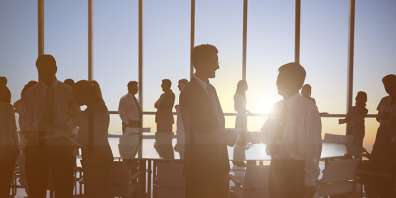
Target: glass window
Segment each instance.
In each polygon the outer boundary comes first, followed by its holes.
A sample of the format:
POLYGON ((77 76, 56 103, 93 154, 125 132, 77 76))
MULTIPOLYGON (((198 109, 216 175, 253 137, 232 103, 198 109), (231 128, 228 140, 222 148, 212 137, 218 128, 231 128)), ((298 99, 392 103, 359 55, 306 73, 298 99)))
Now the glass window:
MULTIPOLYGON (((172 80, 172 89, 176 96, 175 105, 178 104, 178 100, 179 92, 177 86, 178 80, 184 78, 189 79, 190 57, 190 2, 182 0, 169 0, 165 1, 151 0, 145 0, 143 6, 144 35, 143 40, 144 45, 143 88, 143 107, 145 111, 155 111, 154 104, 162 93, 161 86, 161 80, 166 78, 172 80)), ((154 115, 145 115, 143 126, 148 127, 155 131, 154 115)))
POLYGON ((2 0, 0 3, 0 25, 1 29, 0 44, 0 76, 6 76, 8 79, 8 86, 12 93, 12 101, 14 102, 20 98, 20 91, 27 82, 31 80, 37 80, 37 74, 35 64, 37 56, 37 1, 13 0, 2 0))
MULTIPOLYGON (((283 64, 294 61, 294 0, 272 0, 268 1, 254 0, 250 0, 248 10, 248 28, 247 61, 247 80, 249 87, 247 94, 247 108, 250 112, 257 113, 266 114, 270 113, 273 104, 281 98, 277 95, 276 83, 276 79, 278 72, 278 67, 283 64)), ((248 124, 249 131, 259 131, 266 117, 258 116, 253 117, 249 117, 248 124)))
MULTIPOLYGON (((127 83, 133 80, 138 81, 138 0, 121 0, 115 1, 99 0, 95 0, 93 4, 94 15, 93 20, 93 51, 94 79, 100 83, 105 101, 109 109, 117 111, 120 98, 127 93, 127 83)), ((112 115, 109 132, 114 133, 121 133, 121 122, 118 115, 112 115)))
POLYGON ((68 78, 74 79, 75 81, 87 78, 87 6, 87 1, 75 0, 70 0, 66 1, 60 0, 52 0, 50 1, 45 1, 45 53, 53 54, 57 61, 58 70, 57 75, 58 79, 61 81, 68 78))

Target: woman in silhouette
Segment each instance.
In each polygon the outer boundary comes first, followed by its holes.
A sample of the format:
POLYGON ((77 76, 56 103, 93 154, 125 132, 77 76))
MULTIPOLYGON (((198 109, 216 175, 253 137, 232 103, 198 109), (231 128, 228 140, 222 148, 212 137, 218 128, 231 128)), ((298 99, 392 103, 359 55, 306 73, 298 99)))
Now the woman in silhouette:
POLYGON ((99 197, 104 198, 111 197, 110 189, 110 174, 113 157, 111 149, 108 140, 108 135, 109 119, 108 110, 103 100, 99 85, 94 81, 79 81, 76 85, 76 94, 77 100, 80 106, 86 105, 86 109, 79 114, 78 121, 79 130, 78 139, 82 149, 82 165, 84 173, 85 189, 85 196, 94 198, 99 197))
POLYGON ((236 94, 235 92, 234 99, 234 108, 237 113, 236 115, 235 128, 237 131, 237 140, 235 144, 234 151, 234 161, 233 161, 235 165, 243 165, 243 163, 245 156, 245 147, 247 143, 247 121, 246 98, 246 92, 248 88, 247 82, 244 80, 240 80, 237 85, 236 94))

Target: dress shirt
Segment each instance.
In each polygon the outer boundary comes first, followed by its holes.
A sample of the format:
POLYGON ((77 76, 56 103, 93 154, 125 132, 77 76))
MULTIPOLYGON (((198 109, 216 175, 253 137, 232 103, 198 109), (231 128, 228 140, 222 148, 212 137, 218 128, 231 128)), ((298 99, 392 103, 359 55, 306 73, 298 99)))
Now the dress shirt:
POLYGON ((262 131, 268 148, 272 148, 275 146, 278 150, 269 152, 273 159, 305 160, 305 184, 311 186, 316 184, 320 172, 319 163, 322 145, 321 140, 321 118, 316 106, 312 101, 297 94, 289 98, 276 103, 273 112, 263 126, 262 131))
MULTIPOLYGON (((15 114, 13 109, 11 105, 7 103, 1 102, 0 103, 0 147, 11 146, 16 146, 17 144, 17 134, 16 129, 15 114)), ((1 149, 3 150, 3 148, 0 148, 1 149)))
POLYGON ((193 75, 193 76, 197 81, 198 83, 202 88, 208 95, 210 101, 212 105, 214 113, 215 113, 219 123, 223 123, 224 121, 224 116, 221 107, 218 106, 217 99, 218 101, 216 90, 213 85, 210 84, 209 81, 206 81, 206 82, 197 77, 198 76, 193 75))
POLYGON ((125 95, 120 99, 118 111, 121 119, 124 124, 128 124, 130 120, 131 121, 140 121, 141 112, 141 108, 140 105, 136 99, 135 96, 129 93, 125 95))
POLYGON ((23 102, 25 110, 24 123, 25 127, 26 127, 24 131, 28 134, 39 137, 39 139, 46 140, 48 144, 73 144, 72 138, 72 130, 76 127, 75 119, 79 110, 76 104, 72 89, 70 86, 56 80, 49 86, 41 82, 34 85, 26 92, 26 97, 24 97, 23 102))

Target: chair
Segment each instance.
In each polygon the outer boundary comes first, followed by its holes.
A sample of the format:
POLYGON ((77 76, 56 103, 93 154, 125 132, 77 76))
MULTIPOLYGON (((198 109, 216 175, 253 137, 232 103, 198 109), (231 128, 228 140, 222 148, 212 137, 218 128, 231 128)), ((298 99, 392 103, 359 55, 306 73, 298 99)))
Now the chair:
POLYGON ((248 162, 245 175, 241 177, 240 173, 234 174, 231 176, 231 180, 236 186, 231 190, 235 197, 246 198, 262 198, 269 197, 269 189, 268 185, 269 175, 269 171, 270 169, 268 165, 259 164, 257 165, 255 161, 251 161, 253 162, 248 162))
POLYGON ((183 173, 183 165, 181 161, 177 161, 171 160, 173 161, 157 161, 157 174, 155 175, 154 190, 154 197, 159 198, 185 198, 185 179, 183 173))
POLYGON ((317 188, 316 196, 328 196, 344 194, 352 193, 356 192, 356 181, 357 169, 359 164, 359 160, 347 159, 342 159, 338 160, 332 160, 327 162, 324 170, 322 178, 319 180, 319 184, 317 188))

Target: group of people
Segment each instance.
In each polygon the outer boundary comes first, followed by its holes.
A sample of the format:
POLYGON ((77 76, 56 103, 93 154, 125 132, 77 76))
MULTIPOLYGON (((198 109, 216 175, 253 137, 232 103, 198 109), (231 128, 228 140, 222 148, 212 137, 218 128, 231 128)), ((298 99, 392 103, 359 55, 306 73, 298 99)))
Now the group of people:
MULTIPOLYGON (((40 55, 36 62, 38 81, 31 81, 23 88, 20 100, 11 106, 11 95, 5 78, 0 78, 0 137, 0 176, 0 197, 7 197, 13 171, 18 153, 18 141, 23 142, 25 159, 27 190, 30 198, 45 197, 45 193, 50 183, 57 197, 73 197, 73 191, 76 148, 81 148, 86 197, 111 197, 109 186, 111 166, 113 158, 108 140, 109 114, 102 96, 99 84, 95 81, 82 80, 77 82, 69 79, 64 82, 58 81, 56 77, 57 65, 54 57, 50 55, 40 55), (19 115, 20 138, 18 137, 15 116, 15 110, 19 115)), ((210 83, 219 68, 218 49, 210 43, 193 47, 191 60, 195 71, 190 80, 182 79, 177 83, 180 93, 179 103, 176 107, 177 117, 177 135, 178 143, 175 149, 180 152, 184 163, 184 173, 186 180, 186 198, 228 198, 228 184, 229 165, 227 146, 224 136, 226 132, 224 114, 215 87, 210 83)), ((321 134, 322 130, 320 114, 315 101, 311 96, 311 85, 304 85, 306 72, 303 66, 292 61, 279 67, 276 82, 278 94, 284 98, 276 103, 272 112, 262 127, 262 132, 267 144, 267 153, 271 155, 270 176, 270 194, 271 198, 306 197, 313 197, 320 173, 319 164, 322 147, 321 134)), ((377 109, 378 113, 377 119, 380 124, 368 167, 372 170, 378 170, 391 175, 391 179, 384 179, 374 184, 369 183, 371 193, 380 197, 389 197, 395 177, 396 121, 396 75, 392 74, 384 77, 383 82, 388 95, 382 99, 377 109)), ((139 89, 138 82, 132 81, 127 84, 128 93, 120 99, 119 108, 123 134, 138 132, 142 127, 142 108, 136 96, 139 89)), ((355 154, 361 149, 364 136, 364 119, 367 114, 366 104, 367 94, 359 91, 355 104, 345 118, 339 120, 339 124, 348 123, 347 134, 352 136, 353 142, 351 148, 355 154)), ((155 103, 156 112, 157 134, 171 134, 174 121, 172 110, 175 102, 175 95, 171 89, 171 80, 164 79, 161 86, 163 93, 155 103)), ((242 150, 247 143, 247 125, 246 94, 248 87, 246 81, 239 81, 234 99, 236 113, 236 130, 240 133, 234 148, 242 150)))

